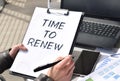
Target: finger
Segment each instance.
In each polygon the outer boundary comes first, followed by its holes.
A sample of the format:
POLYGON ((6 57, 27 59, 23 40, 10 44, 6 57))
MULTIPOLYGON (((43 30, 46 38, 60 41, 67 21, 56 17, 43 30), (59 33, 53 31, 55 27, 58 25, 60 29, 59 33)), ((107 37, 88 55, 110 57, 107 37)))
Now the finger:
POLYGON ((13 58, 14 58, 19 50, 27 51, 27 49, 23 44, 19 44, 14 46, 13 46, 9 53, 13 58))
POLYGON ((72 64, 68 66, 67 69, 67 73, 68 75, 71 71, 71 69, 72 71, 74 67, 75 69, 75 67, 74 63, 70 63, 72 64))
POLYGON ((66 74, 70 74, 69 73, 74 66, 75 68, 74 62, 72 60, 71 63, 67 64, 64 68, 66 72, 66 74))
POLYGON ((18 47, 19 50, 27 51, 27 49, 23 44, 19 44, 18 47))
POLYGON ((13 51, 15 53, 19 51, 20 50, 27 50, 27 48, 25 48, 23 44, 17 44, 19 45, 15 45, 14 48, 13 46, 11 51, 13 51))
POLYGON ((58 57, 55 61, 61 60, 65 58, 63 57, 58 57))
POLYGON ((67 76, 71 81, 72 75, 73 77, 73 72, 75 68, 74 65, 68 73, 67 76))
POLYGON ((68 62, 69 63, 71 60, 72 59, 72 56, 71 55, 66 56, 64 59, 57 64, 58 66, 60 66, 61 68, 64 68, 68 62), (62 67, 61 66, 62 66, 62 67))
POLYGON ((73 68, 75 67, 74 62, 72 59, 67 65, 66 63, 66 67, 65 65, 63 69, 65 72, 66 76, 70 73, 73 68))
POLYGON ((15 45, 15 47, 14 45, 10 51, 11 54, 16 53, 17 53, 19 49, 18 45, 15 45))

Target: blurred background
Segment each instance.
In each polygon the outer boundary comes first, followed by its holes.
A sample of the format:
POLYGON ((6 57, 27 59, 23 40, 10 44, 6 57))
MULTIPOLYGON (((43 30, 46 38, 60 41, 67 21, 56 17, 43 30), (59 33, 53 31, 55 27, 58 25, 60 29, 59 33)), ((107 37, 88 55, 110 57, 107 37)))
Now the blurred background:
MULTIPOLYGON (((48 1, 46 0, 6 0, 7 2, 7 4, 6 4, 4 9, 3 10, 0 14, 0 51, 2 51, 11 47, 17 44, 21 43, 27 28, 31 19, 33 12, 36 6, 37 7, 42 7, 47 8, 48 1)), ((6 71, 2 74, 6 80, 7 81, 24 81, 24 79, 20 77, 11 75, 9 74, 9 70, 6 71)), ((53 8, 59 8, 60 6, 60 0, 50 0, 52 1, 51 6, 53 8)))

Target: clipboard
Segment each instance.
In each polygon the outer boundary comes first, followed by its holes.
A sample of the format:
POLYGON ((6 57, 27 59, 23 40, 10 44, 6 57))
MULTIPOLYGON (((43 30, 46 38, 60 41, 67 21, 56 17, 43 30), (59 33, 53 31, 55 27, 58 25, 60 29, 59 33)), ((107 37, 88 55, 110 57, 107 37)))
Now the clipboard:
POLYGON ((78 26, 82 17, 82 12, 78 12, 65 10, 57 9, 52 9, 46 8, 36 7, 29 25, 25 35, 22 42, 28 49, 28 51, 27 52, 19 51, 17 55, 11 68, 10 67, 10 72, 11 74, 27 78, 34 79, 34 78, 39 76, 41 73, 45 73, 49 70, 47 69, 43 70, 35 73, 33 70, 37 67, 48 63, 53 62, 55 61, 57 57, 62 56, 67 56, 68 54, 72 54, 73 49, 74 45, 74 41, 76 37, 78 29, 78 26))

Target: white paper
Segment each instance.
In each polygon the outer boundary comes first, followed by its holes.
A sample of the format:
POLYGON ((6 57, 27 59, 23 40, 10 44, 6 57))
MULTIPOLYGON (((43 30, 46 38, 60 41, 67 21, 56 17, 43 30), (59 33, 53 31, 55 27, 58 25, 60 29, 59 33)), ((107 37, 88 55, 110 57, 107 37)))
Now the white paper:
POLYGON ((48 14, 46 8, 41 8, 37 7, 35 10, 30 23, 28 27, 28 29, 25 36, 23 40, 23 44, 28 48, 28 52, 26 52, 20 51, 17 56, 11 68, 10 67, 10 71, 16 72, 22 74, 28 75, 29 76, 38 77, 39 74, 47 71, 47 69, 39 72, 33 72, 34 69, 39 66, 42 65, 55 61, 55 59, 59 56, 64 56, 68 55, 71 48, 71 46, 73 42, 78 25, 82 14, 81 12, 76 12, 70 11, 68 16, 62 15, 64 14, 54 13, 48 14), (42 44, 44 41, 44 45, 42 44), (52 24, 53 23, 55 24, 52 24))

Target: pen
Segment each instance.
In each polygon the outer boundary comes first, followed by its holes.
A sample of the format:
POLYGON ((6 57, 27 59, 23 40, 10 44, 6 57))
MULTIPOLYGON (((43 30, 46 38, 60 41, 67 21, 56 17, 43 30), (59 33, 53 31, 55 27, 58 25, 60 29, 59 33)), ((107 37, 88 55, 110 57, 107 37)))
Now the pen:
POLYGON ((34 69, 34 72, 37 72, 41 70, 46 69, 55 65, 59 62, 62 60, 60 60, 58 61, 44 65, 38 67, 34 69))

